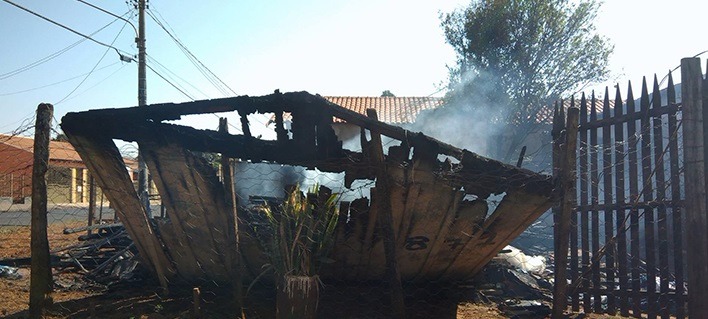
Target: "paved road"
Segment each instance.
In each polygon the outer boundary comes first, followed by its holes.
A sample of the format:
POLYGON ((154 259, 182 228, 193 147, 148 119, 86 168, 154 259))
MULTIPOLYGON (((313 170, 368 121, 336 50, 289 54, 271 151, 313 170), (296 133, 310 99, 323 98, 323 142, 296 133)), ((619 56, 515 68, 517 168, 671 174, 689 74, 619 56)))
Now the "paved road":
MULTIPOLYGON (((50 206, 47 219, 49 224, 66 223, 81 221, 87 221, 88 213, 88 207, 61 207, 51 208, 50 206)), ((31 215, 29 209, 19 209, 17 210, 0 211, 0 227, 5 226, 30 226, 31 215)), ((113 219, 114 214, 112 209, 104 208, 103 213, 103 218, 109 219, 113 219)), ((95 213, 98 215, 98 208, 95 213)))

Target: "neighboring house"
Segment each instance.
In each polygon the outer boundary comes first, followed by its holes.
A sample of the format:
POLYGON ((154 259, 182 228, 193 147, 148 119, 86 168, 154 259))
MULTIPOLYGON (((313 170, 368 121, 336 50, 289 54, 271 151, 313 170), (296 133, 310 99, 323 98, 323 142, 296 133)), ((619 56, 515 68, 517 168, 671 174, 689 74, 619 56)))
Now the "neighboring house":
MULTIPOLYGON (((385 123, 396 125, 414 123, 420 111, 434 109, 443 105, 443 99, 439 97, 358 97, 336 96, 325 96, 326 99, 336 104, 361 114, 366 115, 366 110, 371 108, 377 110, 378 120, 385 123)), ((337 119, 336 122, 343 122, 337 119)))
MULTIPOLYGON (((88 202, 89 173, 81 158, 70 143, 61 141, 50 141, 49 150, 49 169, 46 176, 48 199, 50 203, 84 203, 88 202)), ((31 196, 31 184, 32 176, 34 139, 27 137, 12 135, 0 134, 0 198, 11 198, 14 203, 22 203, 26 198, 31 196)), ((126 159, 127 166, 131 163, 126 159)), ((125 167, 130 171, 130 167, 125 167)))
MULTIPOLYGON (((355 97, 333 96, 324 96, 327 100, 343 107, 361 114, 366 115, 366 109, 372 109, 376 110, 378 120, 385 123, 400 126, 405 126, 415 122, 418 116, 422 111, 435 109, 443 105, 443 99, 439 97, 355 97)), ((333 127, 335 132, 346 148, 353 150, 359 150, 360 146, 359 137, 360 131, 359 127, 335 118, 333 127)))
MULTIPOLYGON (((49 148, 49 169, 47 173, 48 194, 50 202, 59 203, 79 203, 88 201, 88 171, 79 156, 69 142, 51 141, 49 148)), ((0 197, 12 198, 14 203, 23 202, 25 197, 31 197, 31 184, 33 164, 33 155, 34 139, 21 136, 0 134, 0 197)))

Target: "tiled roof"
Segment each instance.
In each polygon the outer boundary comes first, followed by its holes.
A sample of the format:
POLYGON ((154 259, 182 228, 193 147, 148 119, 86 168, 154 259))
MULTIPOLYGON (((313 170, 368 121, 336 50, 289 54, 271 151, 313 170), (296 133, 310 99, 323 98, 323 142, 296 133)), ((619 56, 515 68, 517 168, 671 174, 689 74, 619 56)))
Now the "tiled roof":
MULTIPOLYGON (((50 160, 81 162, 81 158, 70 143, 58 141, 50 141, 50 155, 49 153, 50 160)), ((33 153, 34 140, 32 138, 15 135, 0 134, 0 143, 8 145, 28 152, 33 153)))
MULTIPOLYGON (((440 107, 443 103, 442 98, 436 97, 364 97, 342 96, 325 96, 326 99, 333 103, 356 112, 366 115, 366 109, 372 108, 376 110, 379 121, 392 124, 410 123, 414 122, 419 113, 424 110, 440 107)), ((337 123, 342 120, 336 119, 337 123)))
MULTIPOLYGON (((536 116, 537 122, 542 123, 552 123, 553 117, 554 106, 552 104, 551 106, 547 106, 538 111, 536 116)), ((604 102, 603 98, 596 98, 594 107, 597 113, 598 119, 603 117, 604 102)), ((571 100, 569 99, 562 100, 563 104, 563 108, 567 111, 571 104, 571 100)), ((612 113, 614 111, 615 101, 611 98, 609 101, 609 107, 612 113)), ((574 104, 575 108, 580 108, 581 104, 580 99, 575 99, 574 104)), ((587 100, 588 110, 588 116, 590 112, 592 107, 590 98, 587 100)))

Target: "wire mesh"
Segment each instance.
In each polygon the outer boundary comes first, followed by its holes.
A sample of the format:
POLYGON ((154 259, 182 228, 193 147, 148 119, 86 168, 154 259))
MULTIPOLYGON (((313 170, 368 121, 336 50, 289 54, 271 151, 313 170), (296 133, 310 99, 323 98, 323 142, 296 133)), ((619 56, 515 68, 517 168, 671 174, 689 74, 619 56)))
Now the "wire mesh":
MULTIPOLYGON (((0 229, 5 236, 12 238, 0 241, 3 258, 29 257, 30 248, 29 228, 31 220, 31 180, 33 157, 33 139, 27 135, 33 133, 33 125, 27 125, 12 132, 0 135, 0 211, 0 229)), ((49 169, 46 177, 47 183, 48 211, 47 218, 49 227, 48 231, 51 250, 57 250, 75 243, 77 237, 63 234, 64 229, 86 226, 88 219, 88 205, 89 199, 88 172, 80 160, 69 161, 68 158, 79 155, 70 153, 72 149, 67 142, 52 141, 49 169)), ((114 220, 113 211, 99 190, 96 196, 99 200, 96 212, 101 214, 93 220, 98 223, 114 220)))
MULTIPOLYGON (((398 250, 407 315, 411 317, 489 317, 499 314, 488 305, 479 306, 476 302, 503 303, 508 311, 528 311, 529 307, 549 308, 549 272, 545 266, 552 243, 545 234, 532 257, 501 243, 515 236, 518 224, 531 223, 517 217, 542 214, 538 207, 548 207, 548 194, 539 197, 526 182, 546 187, 551 184, 545 177, 536 179, 527 172, 491 163, 468 152, 466 161, 477 161, 492 168, 466 176, 458 175, 465 163, 450 156, 439 156, 435 151, 406 149, 402 142, 384 138, 382 146, 389 158, 399 158, 400 164, 388 166, 391 189, 407 190, 398 194, 398 209, 412 215, 397 217, 393 224, 399 235, 394 239, 398 250), (500 249, 506 252, 501 258, 493 258, 500 249), (514 199, 527 191, 530 196, 514 199), (492 258, 492 266, 481 269, 492 258)), ((295 184, 304 192, 315 184, 338 194, 339 220, 336 240, 340 243, 323 262, 320 314, 370 318, 391 317, 392 291, 386 276, 384 232, 378 218, 370 213, 383 201, 376 189, 381 187, 376 176, 381 166, 352 157, 351 161, 318 160, 300 165, 286 165, 265 161, 238 161, 233 164, 241 249, 245 276, 247 312, 259 317, 273 317, 279 281, 268 266, 269 261, 256 237, 269 223, 258 209, 265 204, 278 207, 295 184), (336 164, 354 172, 358 178, 349 180, 345 173, 326 173, 336 164)), ((152 219, 145 221, 169 261, 165 269, 179 273, 170 284, 179 285, 182 281, 202 287, 205 307, 215 309, 225 302, 220 297, 224 289, 229 290, 231 253, 227 215, 229 211, 223 198, 223 189, 217 175, 220 154, 193 152, 163 144, 151 145, 147 143, 140 146, 152 150, 147 160, 155 185, 163 194, 153 198, 152 219)), ((132 244, 118 245, 112 234, 102 238, 115 242, 110 247, 116 254, 99 256, 91 267, 74 251, 66 248, 76 245, 77 232, 63 243, 51 237, 63 229, 87 226, 90 177, 84 165, 72 166, 71 161, 54 162, 50 159, 49 221, 51 250, 68 255, 73 268, 89 273, 106 272, 133 267, 125 264, 104 269, 104 262, 116 256, 130 262, 144 243, 140 237, 132 244)), ((131 166, 131 160, 122 159, 116 167, 103 166, 96 179, 103 179, 104 192, 124 201, 110 204, 97 190, 96 215, 92 222, 109 224, 117 221, 116 214, 123 222, 134 223, 141 212, 131 210, 129 189, 115 183, 108 185, 102 173, 112 178, 134 180, 134 175, 124 166, 131 166)), ((29 203, 20 186, 20 194, 11 189, 3 214, 9 220, 1 229, 25 238, 12 247, 29 249, 28 223, 29 203)), ((355 127, 352 141, 344 141, 345 149, 361 152, 360 128, 355 127)), ((530 155, 526 165, 546 165, 530 155)), ((149 263, 155 261, 148 251, 141 259, 149 263)), ((9 179, 14 182, 21 170, 14 169, 9 179)), ((553 228, 546 225, 537 227, 547 233, 553 228)), ((363 139, 372 139, 369 131, 363 139)))

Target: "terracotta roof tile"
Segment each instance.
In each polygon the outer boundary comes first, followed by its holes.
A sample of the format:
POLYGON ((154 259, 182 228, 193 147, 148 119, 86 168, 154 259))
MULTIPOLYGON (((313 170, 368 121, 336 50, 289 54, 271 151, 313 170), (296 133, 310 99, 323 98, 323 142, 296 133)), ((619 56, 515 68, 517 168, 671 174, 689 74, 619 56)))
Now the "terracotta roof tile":
MULTIPOLYGON (((50 141, 50 155, 49 153, 50 160, 81 162, 81 158, 70 143, 57 141, 50 141)), ((13 135, 0 134, 0 143, 2 143, 28 152, 33 153, 33 148, 34 142, 33 138, 13 135)))
MULTIPOLYGON (((393 124, 408 123, 414 122, 419 113, 423 110, 432 109, 439 107, 443 104, 442 98, 436 97, 365 97, 343 96, 325 96, 326 99, 333 103, 361 114, 366 114, 366 109, 372 108, 376 110, 380 121, 393 124)), ((338 118, 336 122, 342 122, 338 118)))

